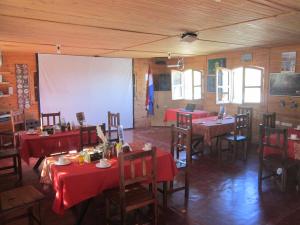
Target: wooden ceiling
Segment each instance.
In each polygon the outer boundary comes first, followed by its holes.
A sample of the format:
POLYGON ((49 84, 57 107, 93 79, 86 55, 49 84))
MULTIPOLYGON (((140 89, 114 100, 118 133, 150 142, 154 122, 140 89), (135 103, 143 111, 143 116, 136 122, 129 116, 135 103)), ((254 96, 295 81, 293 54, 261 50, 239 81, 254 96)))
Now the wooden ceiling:
POLYGON ((85 0, 45 0, 41 1, 29 0, 0 0, 0 50, 7 51, 24 51, 44 53, 56 53, 56 45, 60 43, 62 54, 111 56, 116 57, 165 57, 169 51, 173 55, 186 56, 203 55, 228 50, 252 47, 267 47, 300 43, 300 0, 150 0, 85 0), (187 31, 198 32, 199 40, 189 44, 180 40, 180 34, 187 31))

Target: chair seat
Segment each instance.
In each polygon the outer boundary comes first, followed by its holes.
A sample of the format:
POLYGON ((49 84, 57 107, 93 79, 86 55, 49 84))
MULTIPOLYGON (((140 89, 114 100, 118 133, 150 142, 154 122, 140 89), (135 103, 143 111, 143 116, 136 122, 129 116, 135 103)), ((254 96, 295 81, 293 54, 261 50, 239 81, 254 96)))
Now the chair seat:
POLYGON ((0 150, 0 159, 9 158, 13 157, 18 156, 19 153, 17 149, 12 148, 10 149, 0 150))
MULTIPOLYGON (((133 185, 125 189, 125 203, 126 211, 130 211, 140 207, 144 205, 145 206, 155 202, 155 200, 153 197, 152 193, 144 187, 138 184, 137 185, 133 185)), ((105 196, 113 203, 117 205, 121 204, 120 203, 120 193, 119 188, 115 188, 117 189, 112 189, 104 192, 105 196)))
POLYGON ((1 210, 4 211, 26 206, 26 205, 30 205, 43 199, 44 197, 45 196, 32 186, 30 184, 29 186, 25 186, 0 193, 0 202, 1 210))
POLYGON ((242 141, 246 141, 247 139, 247 137, 246 136, 238 135, 237 134, 236 139, 234 135, 229 135, 223 138, 226 139, 228 141, 239 141, 237 142, 242 141))

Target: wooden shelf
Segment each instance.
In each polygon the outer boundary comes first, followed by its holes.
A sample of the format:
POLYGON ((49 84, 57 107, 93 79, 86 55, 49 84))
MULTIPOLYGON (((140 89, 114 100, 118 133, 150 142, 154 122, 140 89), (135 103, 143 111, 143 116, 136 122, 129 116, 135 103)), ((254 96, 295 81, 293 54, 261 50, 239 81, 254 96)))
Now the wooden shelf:
POLYGON ((0 98, 4 97, 8 97, 13 95, 5 94, 4 95, 0 95, 0 98))
POLYGON ((11 83, 7 82, 0 82, 0 85, 9 85, 11 83))

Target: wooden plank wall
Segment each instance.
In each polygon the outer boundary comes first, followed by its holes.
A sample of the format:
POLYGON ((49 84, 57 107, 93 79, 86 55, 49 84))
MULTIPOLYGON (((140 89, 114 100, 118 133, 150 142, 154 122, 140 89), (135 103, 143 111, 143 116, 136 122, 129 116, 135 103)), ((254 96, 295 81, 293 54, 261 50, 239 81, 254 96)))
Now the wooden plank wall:
MULTIPOLYGON (((0 111, 18 110, 18 106, 16 88, 16 81, 15 64, 27 64, 29 69, 30 77, 29 76, 30 90, 30 95, 31 107, 25 111, 26 117, 30 119, 33 118, 38 119, 38 103, 35 98, 34 91, 34 72, 36 72, 36 61, 34 53, 10 52, 2 52, 3 59, 3 63, 0 69, 0 75, 3 71, 4 79, 9 82, 11 87, 13 87, 13 95, 8 97, 4 97, 0 98, 0 111)), ((5 124, 0 125, 0 129, 4 129, 8 126, 5 124)))
MULTIPOLYGON (((264 68, 263 91, 263 100, 261 104, 251 104, 247 105, 254 108, 254 117, 253 126, 254 138, 256 137, 258 125, 261 122, 262 114, 266 112, 276 112, 278 121, 291 123, 294 125, 300 124, 300 97, 281 97, 269 96, 269 72, 280 72, 281 58, 281 53, 288 51, 297 51, 297 61, 296 72, 300 72, 300 45, 293 45, 289 46, 286 46, 270 48, 252 48, 236 51, 223 52, 206 56, 200 56, 185 58, 185 69, 196 69, 204 71, 203 84, 203 99, 195 101, 171 101, 171 92, 155 93, 156 99, 156 104, 163 108, 170 107, 184 107, 187 102, 192 102, 203 106, 204 109, 210 111, 218 111, 219 107, 215 102, 216 97, 215 93, 206 93, 207 75, 207 59, 220 58, 226 57, 227 62, 227 67, 231 69, 241 66, 258 66, 264 68), (289 103, 293 101, 297 102, 299 107, 295 109, 291 109, 288 105, 284 108, 280 107, 279 102, 281 99, 289 103), (253 57, 251 62, 241 62, 241 56, 245 53, 251 53, 253 57)), ((134 66, 137 79, 143 79, 149 64, 151 65, 152 71, 155 74, 163 73, 167 71, 166 66, 156 66, 153 60, 140 59, 135 61, 134 66), (139 65, 142 60, 144 69, 141 69, 141 65, 139 65)), ((145 84, 141 82, 137 84, 143 87, 138 87, 140 99, 135 99, 136 113, 140 117, 135 117, 136 127, 146 125, 144 122, 146 117, 146 113, 144 107, 140 108, 141 105, 144 106, 145 96, 145 84)), ((163 122, 163 112, 159 112, 147 122, 147 126, 161 126, 168 125, 163 122)), ((238 104, 230 104, 226 106, 227 113, 232 114, 236 113, 238 104)))

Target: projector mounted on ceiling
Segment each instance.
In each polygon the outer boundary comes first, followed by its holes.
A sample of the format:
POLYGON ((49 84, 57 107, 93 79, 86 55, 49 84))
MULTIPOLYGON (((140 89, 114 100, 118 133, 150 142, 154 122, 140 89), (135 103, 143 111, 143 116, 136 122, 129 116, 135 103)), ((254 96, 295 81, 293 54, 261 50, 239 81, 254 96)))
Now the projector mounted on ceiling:
POLYGON ((189 43, 197 40, 198 39, 197 36, 198 36, 197 33, 191 32, 186 32, 182 34, 181 35, 181 41, 185 42, 189 42, 189 43))

